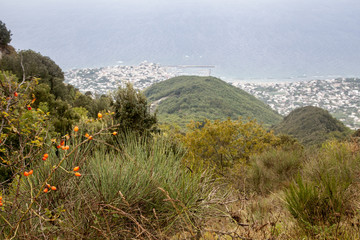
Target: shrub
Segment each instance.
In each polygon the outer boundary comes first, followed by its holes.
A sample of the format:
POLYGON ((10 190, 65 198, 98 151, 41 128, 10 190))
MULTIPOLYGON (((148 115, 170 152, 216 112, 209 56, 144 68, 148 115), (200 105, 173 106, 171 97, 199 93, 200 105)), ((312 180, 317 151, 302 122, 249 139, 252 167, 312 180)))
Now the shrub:
POLYGON ((282 188, 283 187, 289 186, 290 183, 297 174, 301 170, 303 161, 302 151, 298 150, 293 150, 289 151, 278 149, 272 149, 265 152, 254 156, 249 160, 250 164, 247 170, 247 174, 248 182, 251 188, 258 193, 263 194, 267 194, 271 192, 282 188))
POLYGON ((242 162, 246 162, 252 154, 259 153, 276 143, 278 139, 272 132, 268 132, 258 123, 254 120, 244 121, 241 119, 234 121, 229 119, 225 121, 214 120, 216 121, 205 120, 204 122, 194 122, 189 126, 189 130, 185 136, 179 136, 188 150, 186 158, 187 163, 193 167, 197 167, 200 165, 207 166, 215 169, 217 173, 222 174, 235 164, 242 162))
POLYGON ((114 97, 115 101, 113 105, 114 110, 115 114, 115 118, 116 122, 120 124, 118 131, 124 133, 130 130, 142 134, 153 132, 157 130, 156 126, 157 120, 156 115, 152 115, 149 108, 146 97, 140 92, 134 89, 131 83, 127 83, 126 88, 119 87, 114 97))

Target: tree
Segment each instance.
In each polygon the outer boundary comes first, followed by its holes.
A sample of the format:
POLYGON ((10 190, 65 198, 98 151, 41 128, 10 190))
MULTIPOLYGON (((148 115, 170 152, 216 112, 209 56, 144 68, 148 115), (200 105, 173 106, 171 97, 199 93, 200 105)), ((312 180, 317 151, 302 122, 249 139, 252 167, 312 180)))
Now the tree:
POLYGON ((125 88, 120 87, 116 93, 114 98, 115 102, 113 106, 115 114, 115 120, 120 124, 119 131, 123 133, 127 131, 134 131, 140 134, 154 131, 157 129, 156 126, 157 120, 156 115, 151 115, 150 112, 146 97, 140 92, 134 89, 131 83, 127 83, 125 88))
POLYGON ((12 37, 11 31, 7 29, 5 23, 3 23, 0 19, 0 45, 6 46, 7 45, 11 42, 11 35, 12 37))

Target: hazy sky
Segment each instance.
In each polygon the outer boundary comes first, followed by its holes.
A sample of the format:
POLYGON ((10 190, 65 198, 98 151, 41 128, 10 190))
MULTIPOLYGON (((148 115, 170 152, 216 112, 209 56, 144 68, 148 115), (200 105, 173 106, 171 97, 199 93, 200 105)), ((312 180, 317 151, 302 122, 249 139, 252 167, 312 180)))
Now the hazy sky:
POLYGON ((358 75, 360 71, 360 36, 360 0, 223 0, 219 1, 199 0, 135 0, 127 1, 105 0, 100 1, 40 0, 25 1, 17 0, 0 0, 0 18, 14 34, 12 44, 17 49, 32 49, 52 58, 63 68, 102 66, 115 64, 119 60, 133 64, 146 60, 167 64, 207 64, 216 65, 216 70, 221 74, 230 76, 249 77, 308 75, 358 75))

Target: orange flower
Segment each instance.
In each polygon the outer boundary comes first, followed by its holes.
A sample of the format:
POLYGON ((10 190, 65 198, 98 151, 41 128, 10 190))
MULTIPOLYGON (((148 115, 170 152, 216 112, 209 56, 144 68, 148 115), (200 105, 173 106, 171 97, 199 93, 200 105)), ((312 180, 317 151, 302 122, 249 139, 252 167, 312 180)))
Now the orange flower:
POLYGON ((102 114, 101 113, 97 113, 99 114, 97 115, 100 120, 102 118, 102 114))
POLYGON ((75 176, 80 177, 81 175, 78 171, 77 173, 76 171, 75 176))
POLYGON ((50 188, 52 186, 50 184, 46 184, 47 188, 50 188))
POLYGON ((22 174, 27 177, 28 175, 29 177, 29 172, 26 171, 22 174))
POLYGON ((117 132, 113 132, 112 135, 114 135, 114 136, 118 134, 117 132))
POLYGON ((30 110, 32 109, 30 105, 27 105, 27 109, 30 110))
POLYGON ((48 158, 49 155, 46 153, 42 156, 45 158, 48 158))
POLYGON ((45 161, 46 161, 47 158, 43 157, 42 160, 45 161))
POLYGON ((51 186, 51 190, 56 191, 58 189, 54 186, 51 186))
POLYGON ((29 173, 29 175, 33 174, 33 170, 30 170, 29 173))
POLYGON ((17 97, 18 95, 18 93, 16 92, 14 92, 14 96, 17 97))
POLYGON ((78 126, 75 126, 74 129, 75 132, 78 132, 79 130, 78 126))
POLYGON ((87 132, 85 135, 86 138, 89 138, 90 136, 87 132))
POLYGON ((75 166, 77 167, 74 167, 73 171, 76 171, 74 172, 79 171, 79 166, 75 166))
POLYGON ((60 143, 61 146, 64 146, 65 142, 64 140, 61 140, 60 143))
POLYGON ((91 140, 94 138, 91 136, 90 135, 88 139, 91 140))
POLYGON ((63 150, 64 149, 65 150, 69 150, 69 146, 68 145, 64 146, 63 150))
POLYGON ((0 202, 0 206, 3 206, 3 204, 4 203, 0 202))
POLYGON ((47 193, 49 189, 47 188, 46 188, 42 191, 45 193, 47 193))
POLYGON ((57 147, 58 149, 62 147, 60 146, 59 144, 57 147))

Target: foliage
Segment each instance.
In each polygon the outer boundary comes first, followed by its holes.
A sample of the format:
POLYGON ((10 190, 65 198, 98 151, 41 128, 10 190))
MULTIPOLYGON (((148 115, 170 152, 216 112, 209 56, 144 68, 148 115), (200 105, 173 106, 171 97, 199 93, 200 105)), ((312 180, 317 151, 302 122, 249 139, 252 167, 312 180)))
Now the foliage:
POLYGON ((360 169, 360 157, 359 153, 352 154, 352 144, 333 141, 325 144, 318 155, 313 155, 314 159, 310 159, 302 173, 286 192, 285 199, 288 209, 299 225, 305 232, 311 235, 315 235, 328 230, 333 234, 342 220, 355 214, 356 208, 352 202, 357 197, 358 185, 357 175, 360 169), (352 191, 356 189, 356 192, 352 191))
MULTIPOLYGON (((11 189, 7 194, 3 194, 8 209, 12 202, 18 210, 11 215, 2 216, 9 222, 17 222, 20 216, 30 208, 27 216, 31 216, 30 220, 22 221, 17 231, 19 238, 58 237, 69 239, 80 236, 84 239, 97 239, 101 238, 120 239, 134 238, 141 239, 153 239, 164 238, 179 231, 187 231, 194 236, 207 213, 213 211, 205 207, 210 198, 210 194, 214 187, 214 183, 209 181, 206 173, 192 173, 181 165, 182 156, 172 151, 170 143, 160 137, 156 138, 140 138, 128 132, 126 138, 114 136, 116 144, 109 149, 103 143, 108 134, 104 131, 97 133, 92 133, 93 139, 82 142, 84 133, 81 129, 65 143, 70 145, 70 152, 62 151, 57 154, 55 148, 50 152, 47 160, 35 165, 30 166, 35 170, 31 177, 20 177, 18 181, 14 182, 11 189), (57 190, 43 193, 45 183, 56 186, 57 190), (73 170, 75 166, 79 166, 81 177, 76 177, 73 170), (31 201, 37 201, 31 206, 18 203, 31 201), (40 190, 43 194, 35 195, 40 190), (53 171, 51 178, 47 176, 53 171)), ((11 227, 1 218, 0 223, 7 225, 1 232, 8 234, 11 227)))
POLYGON ((249 188, 257 193, 265 195, 283 188, 288 186, 295 176, 300 173, 304 160, 301 149, 284 150, 278 148, 274 148, 259 154, 252 156, 249 161, 249 166, 247 170, 247 181, 249 184, 249 188))
POLYGON ((41 54, 31 50, 22 50, 18 54, 5 56, 1 61, 1 69, 10 71, 20 78, 22 78, 24 74, 29 77, 36 77, 41 79, 39 83, 47 83, 51 88, 52 93, 57 97, 60 95, 54 94, 54 88, 59 88, 62 82, 63 82, 64 74, 59 66, 52 60, 49 57, 43 56, 41 54))
MULTIPOLYGON (((47 136, 48 120, 48 116, 40 109, 36 109, 32 107, 35 101, 34 97, 28 93, 36 87, 37 79, 32 79, 29 81, 22 80, 20 83, 15 76, 7 72, 0 71, 0 146, 0 158, 2 171, 12 175, 32 162, 34 157, 40 152, 45 140, 47 136)), ((4 176, 3 180, 8 180, 11 176, 4 176)))
POLYGON ((130 130, 136 132, 140 134, 145 134, 149 132, 153 132, 156 130, 156 126, 157 120, 156 115, 152 115, 150 112, 146 97, 140 92, 134 89, 131 83, 127 83, 126 88, 119 87, 114 97, 115 101, 113 104, 113 108, 115 113, 115 121, 120 124, 119 131, 120 132, 124 133, 130 130))
POLYGON ((280 123, 273 128, 276 133, 288 134, 296 138, 303 144, 308 146, 313 145, 321 145, 321 143, 333 138, 338 139, 344 139, 352 132, 345 125, 336 119, 331 116, 326 110, 316 107, 310 106, 299 108, 293 111, 280 123))
POLYGON ((98 112, 109 109, 111 104, 111 98, 108 96, 95 96, 95 99, 81 93, 71 85, 64 84, 64 75, 60 67, 52 60, 48 57, 42 55, 31 50, 27 50, 25 51, 21 51, 17 54, 4 56, 0 63, 0 69, 11 71, 19 78, 23 78, 23 75, 27 75, 29 80, 32 77, 37 77, 39 82, 37 86, 33 88, 31 93, 35 95, 38 100, 34 103, 34 107, 38 107, 43 110, 50 113, 52 122, 53 130, 63 135, 70 131, 72 126, 81 117, 73 109, 73 107, 82 107, 87 109, 88 117, 96 118, 98 112))
MULTIPOLYGON (((29 50, 4 56, 0 61, 0 192, 0 239, 168 239, 234 238, 239 239, 297 239, 305 237, 312 239, 358 239, 360 230, 358 207, 359 200, 360 146, 355 134, 350 142, 327 141, 318 149, 305 149, 289 135, 276 136, 254 120, 230 119, 245 115, 271 124, 282 118, 252 97, 215 78, 181 77, 166 81, 146 91, 152 101, 161 100, 159 111, 164 119, 182 119, 181 124, 191 119, 204 121, 190 123, 188 132, 181 134, 179 126, 163 125, 157 131, 156 116, 150 113, 145 96, 130 85, 119 89, 114 96, 82 94, 72 86, 65 84, 62 70, 51 59, 29 50), (213 228, 221 224, 221 231, 213 228), (234 189, 234 183, 243 186, 234 189), (203 169, 213 169, 218 174, 203 169), (219 181, 219 175, 227 177, 219 181), (216 213, 221 207, 221 216, 216 213), (212 121, 207 118, 219 119, 212 121)), ((329 137, 343 137, 350 131, 329 117, 327 113, 316 108, 307 107, 286 118, 290 134, 304 128, 303 137, 312 137, 301 141, 306 144, 321 142, 329 137)))
POLYGON ((12 35, 10 30, 7 29, 5 23, 3 23, 0 19, 0 45, 4 45, 2 46, 8 45, 11 41, 11 35, 12 35))
POLYGON ((214 120, 216 121, 205 120, 203 123, 197 122, 193 122, 189 126, 189 130, 186 135, 181 137, 184 144, 188 150, 186 160, 190 165, 197 166, 202 165, 215 168, 218 172, 222 172, 225 168, 233 166, 236 163, 247 161, 252 154, 261 152, 275 143, 278 140, 272 132, 268 132, 259 124, 255 120, 244 121, 240 119, 235 121, 229 119, 225 121, 214 120))
POLYGON ((155 84, 146 89, 145 94, 148 99, 153 103, 157 103, 157 108, 159 119, 162 123, 167 122, 176 123, 183 127, 192 120, 197 121, 203 121, 204 119, 217 120, 225 120, 229 117, 234 120, 238 119, 239 117, 257 119, 258 121, 268 125, 272 125, 281 121, 282 117, 277 113, 264 103, 244 91, 229 84, 217 78, 211 77, 185 76, 180 76, 164 81, 155 84))

